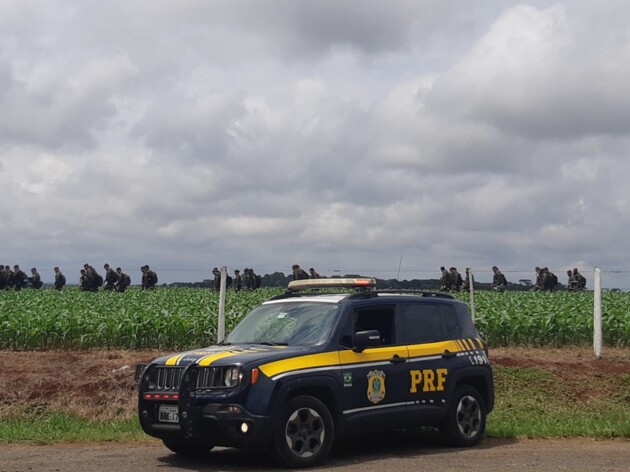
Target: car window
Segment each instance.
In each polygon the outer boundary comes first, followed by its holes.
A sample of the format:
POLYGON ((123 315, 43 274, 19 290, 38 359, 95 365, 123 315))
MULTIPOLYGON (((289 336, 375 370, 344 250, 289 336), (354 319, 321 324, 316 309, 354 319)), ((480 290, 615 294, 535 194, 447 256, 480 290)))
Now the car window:
POLYGON ((339 309, 337 304, 309 302, 286 302, 258 306, 235 328, 225 340, 226 343, 237 344, 264 344, 313 345, 318 344, 328 339, 336 318, 339 309))
POLYGON ((422 303, 405 303, 400 306, 404 330, 404 339, 407 344, 415 344, 439 341, 445 339, 457 329, 457 324, 454 311, 451 306, 438 304, 422 303))
POLYGON ((388 306, 376 306, 378 307, 360 308, 356 308, 353 314, 353 324, 354 322, 353 332, 372 330, 378 330, 381 337, 381 345, 393 345, 395 339, 395 312, 394 307, 388 306))

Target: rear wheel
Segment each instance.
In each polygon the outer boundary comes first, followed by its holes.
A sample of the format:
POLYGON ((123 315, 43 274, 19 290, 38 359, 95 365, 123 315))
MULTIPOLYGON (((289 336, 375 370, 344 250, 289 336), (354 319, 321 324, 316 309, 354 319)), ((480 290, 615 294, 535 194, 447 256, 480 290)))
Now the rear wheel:
POLYGON ((474 387, 467 385, 463 385, 457 388, 454 396, 446 419, 440 428, 443 437, 452 445, 459 447, 475 446, 480 440, 485 432, 486 424, 486 414, 485 405, 479 393, 474 387))
POLYGON ((213 446, 209 443, 201 442, 183 441, 179 440, 163 439, 163 444, 171 451, 183 456, 192 457, 203 457, 209 453, 213 446))
POLYGON ((326 460, 334 441, 334 426, 331 415, 326 405, 315 397, 307 396, 299 396, 289 401, 280 414, 274 437, 274 451, 276 459, 284 466, 295 467, 309 467, 321 464, 326 460))

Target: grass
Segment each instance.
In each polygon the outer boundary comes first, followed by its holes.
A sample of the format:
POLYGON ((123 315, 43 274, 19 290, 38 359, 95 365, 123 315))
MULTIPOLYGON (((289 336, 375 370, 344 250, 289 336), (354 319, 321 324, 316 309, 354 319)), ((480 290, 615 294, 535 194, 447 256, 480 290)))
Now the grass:
POLYGON ((523 436, 532 438, 551 437, 574 437, 579 436, 604 438, 621 437, 630 438, 630 375, 601 375, 589 385, 582 385, 581 389, 568 385, 551 372, 535 368, 518 368, 494 366, 496 399, 495 409, 488 419, 488 436, 505 438, 523 436))
MULTIPOLYGON (((552 372, 537 368, 504 367, 494 365, 496 400, 495 410, 488 416, 487 433, 488 437, 503 438, 525 437, 534 438, 565 437, 630 438, 630 374, 612 375, 600 375, 589 385, 578 386, 565 384, 552 372), (582 390, 596 389, 591 395, 581 394, 582 390)), ((63 412, 49 412, 45 410, 33 409, 22 417, 0 420, 0 443, 25 443, 143 441, 149 439, 142 431, 136 418, 128 419, 130 415, 123 415, 125 419, 101 421, 73 416, 63 412)))
POLYGON ((141 429, 137 419, 108 421, 97 421, 75 416, 62 412, 56 412, 47 414, 0 420, 0 443, 27 443, 46 444, 64 442, 104 442, 117 441, 121 442, 145 440, 148 438, 141 429))

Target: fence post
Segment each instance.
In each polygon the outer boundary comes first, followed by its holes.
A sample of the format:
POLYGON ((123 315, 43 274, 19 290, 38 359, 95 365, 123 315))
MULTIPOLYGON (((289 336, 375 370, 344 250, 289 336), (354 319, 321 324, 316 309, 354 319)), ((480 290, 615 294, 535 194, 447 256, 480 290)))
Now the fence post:
POLYGON ((601 291, 601 272, 599 268, 595 267, 594 272, 594 333, 593 337, 594 355, 596 359, 601 359, 602 355, 602 314, 601 291))
POLYGON ((473 273, 471 268, 468 268, 468 276, 469 286, 470 300, 471 314, 473 323, 475 323, 476 317, 476 312, 474 292, 474 284, 473 279, 474 281, 473 273))
POLYGON ((217 335, 217 343, 222 341, 225 336, 225 302, 226 290, 227 274, 227 270, 226 266, 222 266, 220 270, 220 284, 219 303, 218 312, 217 335))

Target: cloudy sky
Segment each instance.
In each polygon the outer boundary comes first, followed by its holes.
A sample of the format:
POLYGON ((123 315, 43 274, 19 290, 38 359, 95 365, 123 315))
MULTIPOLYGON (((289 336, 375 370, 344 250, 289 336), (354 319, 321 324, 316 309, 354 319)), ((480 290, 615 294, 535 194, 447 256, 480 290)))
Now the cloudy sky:
POLYGON ((55 264, 75 283, 82 263, 121 265, 137 284, 140 264, 151 264, 163 282, 203 280, 214 266, 253 267, 257 273, 290 272, 291 263, 318 269, 323 275, 358 273, 387 278, 438 278, 441 265, 473 268, 478 280, 490 280, 490 267, 496 263, 511 281, 533 277, 534 265, 547 265, 565 282, 566 268, 579 267, 592 283, 593 266, 602 268, 604 285, 630 288, 630 61, 630 3, 624 0, 508 1, 465 2, 429 0, 348 1, 190 0, 30 1, 0 0, 0 217, 2 224, 0 263, 38 268, 45 281, 51 281, 55 264))

